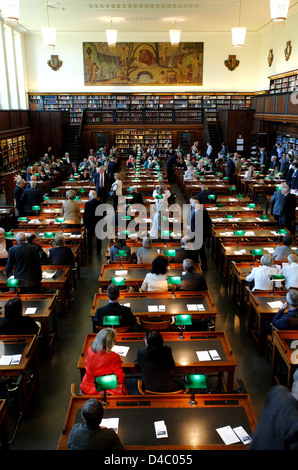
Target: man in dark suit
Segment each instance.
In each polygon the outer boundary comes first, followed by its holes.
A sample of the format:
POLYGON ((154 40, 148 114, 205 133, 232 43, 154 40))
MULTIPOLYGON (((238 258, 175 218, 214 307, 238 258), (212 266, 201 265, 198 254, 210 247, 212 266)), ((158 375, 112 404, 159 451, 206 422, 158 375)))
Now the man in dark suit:
POLYGON ((109 187, 109 177, 105 170, 104 166, 103 165, 99 167, 94 175, 94 181, 97 197, 100 197, 100 201, 104 204, 107 200, 108 191, 109 187))
POLYGON ((113 184, 115 180, 115 179, 114 175, 119 172, 119 170, 117 162, 117 158, 115 156, 108 164, 108 173, 110 181, 110 184, 113 184))
POLYGON ((14 267, 14 279, 21 279, 21 293, 37 293, 40 289, 40 284, 42 277, 41 261, 40 259, 38 246, 32 244, 28 244, 25 233, 21 232, 16 234, 17 245, 10 248, 8 252, 8 257, 5 272, 8 278, 9 277, 14 267))
POLYGON ((134 197, 130 200, 131 202, 131 204, 139 204, 144 205, 142 195, 138 190, 137 186, 132 186, 131 189, 130 194, 134 197))
MULTIPOLYGON (((191 202, 192 211, 191 212, 191 223, 190 228, 192 233, 196 233, 195 221, 196 219, 196 213, 199 209, 203 211, 203 228, 202 226, 203 234, 203 242, 201 248, 198 250, 200 258, 202 271, 208 271, 207 256, 205 248, 204 243, 210 236, 212 223, 209 215, 208 211, 199 204, 198 200, 192 199, 191 202)), ((194 240, 189 240, 192 242, 194 240)))
POLYGON ((109 299, 109 302, 106 306, 98 308, 95 314, 93 322, 94 326, 102 325, 105 316, 120 316, 120 326, 131 326, 136 325, 136 318, 133 314, 130 308, 119 304, 118 299, 120 294, 119 287, 112 283, 107 287, 107 295, 109 299))
POLYGON ((33 206, 39 206, 41 205, 43 201, 43 197, 41 191, 36 187, 37 185, 36 181, 30 181, 30 187, 25 189, 23 195, 21 199, 21 203, 23 204, 25 214, 28 215, 33 215, 36 213, 32 209, 33 206))
POLYGON ((63 236, 59 234, 55 236, 54 243, 55 247, 50 249, 49 252, 50 265, 66 265, 72 267, 74 266, 75 262, 74 256, 72 251, 70 247, 66 246, 65 245, 65 241, 63 236))
POLYGON ((185 290, 190 291, 190 290, 195 291, 204 291, 208 290, 207 284, 203 273, 198 273, 194 271, 194 262, 190 259, 185 258, 183 262, 183 266, 184 272, 181 277, 181 281, 180 290, 183 291, 185 290))
MULTIPOLYGON (((97 198, 97 193, 94 191, 89 191, 89 201, 86 201, 83 216, 83 221, 85 226, 87 230, 87 247, 88 255, 92 256, 93 246, 93 238, 95 234, 95 229, 96 225, 100 218, 95 216, 96 209, 101 203, 97 198)), ((101 248, 102 240, 97 238, 97 254, 101 254, 101 248)))
POLYGON ((24 179, 20 178, 16 181, 16 185, 14 189, 14 196, 17 212, 18 217, 22 217, 23 215, 23 204, 21 201, 24 191, 25 186, 25 182, 24 179))
POLYGON ((292 164, 292 168, 293 170, 290 179, 289 179, 287 184, 288 184, 291 190, 297 190, 298 188, 298 164, 297 162, 293 162, 292 164))
POLYGON ((198 250, 194 250, 191 245, 190 240, 188 236, 184 236, 181 240, 181 248, 177 249, 176 251, 176 255, 172 262, 177 263, 182 263, 186 258, 191 259, 194 263, 198 263, 198 250))
POLYGON ((284 196, 280 208, 279 224, 283 227, 287 229, 293 234, 295 234, 294 222, 296 218, 296 195, 290 193, 290 187, 285 183, 281 183, 281 191, 284 196))
POLYGON ((229 184, 231 184, 232 185, 234 181, 234 176, 236 168, 234 163, 231 157, 228 157, 226 164, 226 174, 229 179, 229 184))
POLYGON ((212 201, 208 199, 208 196, 212 194, 213 193, 209 190, 207 188, 205 185, 201 185, 201 191, 198 193, 197 198, 198 202, 203 205, 210 204, 210 202, 214 204, 216 202, 217 196, 216 194, 214 199, 212 201))

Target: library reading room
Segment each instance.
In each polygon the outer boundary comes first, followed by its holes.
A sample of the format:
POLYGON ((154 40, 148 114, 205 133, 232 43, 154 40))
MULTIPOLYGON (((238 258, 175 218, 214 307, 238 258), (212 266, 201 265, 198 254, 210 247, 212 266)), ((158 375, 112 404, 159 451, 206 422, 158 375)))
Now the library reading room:
POLYGON ((0 0, 0 449, 4 451, 69 451, 50 454, 70 456, 72 450, 101 451, 103 465, 192 465, 199 451, 298 450, 298 249, 296 228, 298 213, 298 2, 294 0, 208 0, 95 2, 91 0, 0 0))

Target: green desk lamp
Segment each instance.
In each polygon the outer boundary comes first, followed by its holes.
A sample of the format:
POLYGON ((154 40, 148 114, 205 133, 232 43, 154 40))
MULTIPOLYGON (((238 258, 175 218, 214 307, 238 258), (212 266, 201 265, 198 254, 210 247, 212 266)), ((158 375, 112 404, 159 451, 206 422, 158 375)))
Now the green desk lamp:
POLYGON ((285 277, 282 275, 273 275, 269 276, 269 278, 272 283, 272 291, 270 295, 272 296, 274 295, 275 285, 276 282, 280 282, 285 281, 285 277))
POLYGON ((177 276, 170 276, 167 278, 167 282, 169 286, 172 286, 172 298, 175 298, 174 289, 175 291, 175 286, 180 285, 181 283, 181 277, 177 276))
POLYGON ((185 376, 185 387, 192 390, 192 395, 191 399, 189 403, 192 407, 197 405, 197 401, 195 399, 195 390, 198 389, 202 389, 206 390, 207 386, 206 375, 204 374, 190 374, 192 375, 185 376))
POLYGON ((252 249, 254 250, 250 250, 250 254, 251 254, 253 258, 253 262, 252 266, 254 266, 254 261, 256 256, 262 256, 263 254, 263 253, 262 249, 252 249))
POLYGON ((113 328, 120 325, 120 317, 116 315, 110 315, 108 316, 104 316, 103 321, 103 326, 109 326, 113 328))
POLYGON ((116 276, 111 278, 111 283, 112 283, 118 286, 125 286, 125 278, 121 276, 116 276))
POLYGON ((181 334, 179 335, 179 339, 184 339, 183 330, 184 330, 186 326, 188 326, 192 325, 192 318, 190 314, 179 314, 174 317, 175 323, 181 331, 181 334))
POLYGON ((117 376, 115 374, 111 374, 109 375, 99 376, 93 378, 93 382, 95 386, 96 391, 100 392, 103 391, 104 395, 102 403, 103 406, 108 406, 109 404, 106 399, 106 394, 107 390, 116 389, 118 384, 117 380, 117 376))

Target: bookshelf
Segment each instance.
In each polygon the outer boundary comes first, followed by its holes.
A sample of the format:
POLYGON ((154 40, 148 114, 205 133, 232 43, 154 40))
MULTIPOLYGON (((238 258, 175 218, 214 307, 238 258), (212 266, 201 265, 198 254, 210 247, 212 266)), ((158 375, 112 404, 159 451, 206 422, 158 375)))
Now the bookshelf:
POLYGON ((228 94, 220 93, 201 94, 185 93, 152 93, 110 94, 106 93, 100 94, 38 94, 28 93, 29 109, 34 110, 69 110, 71 124, 81 123, 83 110, 86 110, 86 125, 137 123, 141 124, 164 123, 175 124, 192 123, 203 124, 205 109, 209 113, 215 113, 220 109, 250 109, 251 95, 232 93, 228 94))
POLYGON ((156 130, 126 129, 118 130, 115 134, 115 143, 120 153, 125 154, 129 152, 134 146, 143 145, 146 147, 155 145, 159 149, 166 149, 168 146, 168 144, 172 144, 173 138, 172 131, 166 130, 156 130))
POLYGON ((296 150, 294 151, 298 152, 298 135, 290 135, 278 134, 276 138, 276 142, 280 144, 284 149, 285 152, 287 152, 291 149, 296 150))
POLYGON ((28 162, 28 157, 26 143, 26 139, 25 135, 15 137, 7 138, 0 139, 0 152, 2 164, 2 168, 3 172, 7 172, 13 169, 17 170, 23 168, 28 162))
POLYGON ((269 77, 270 81, 269 93, 271 94, 282 93, 293 92, 298 86, 298 70, 293 70, 295 71, 287 72, 287 73, 269 77))

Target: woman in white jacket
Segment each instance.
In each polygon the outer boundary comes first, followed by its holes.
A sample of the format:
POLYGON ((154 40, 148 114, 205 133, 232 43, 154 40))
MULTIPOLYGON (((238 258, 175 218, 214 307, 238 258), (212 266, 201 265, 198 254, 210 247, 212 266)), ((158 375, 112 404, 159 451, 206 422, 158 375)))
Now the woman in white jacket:
POLYGON ((112 185, 110 190, 115 191, 115 194, 113 198, 114 208, 115 212, 116 211, 118 206, 118 202, 119 196, 122 196, 122 182, 121 175, 122 174, 119 173, 115 174, 115 181, 112 185))

